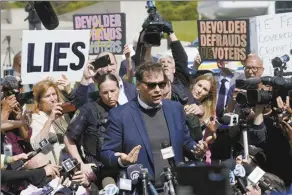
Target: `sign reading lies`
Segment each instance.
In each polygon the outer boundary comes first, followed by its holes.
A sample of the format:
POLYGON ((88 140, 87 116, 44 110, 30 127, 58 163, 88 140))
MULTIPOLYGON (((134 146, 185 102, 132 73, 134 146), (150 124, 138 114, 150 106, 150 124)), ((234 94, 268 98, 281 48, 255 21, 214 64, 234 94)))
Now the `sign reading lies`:
POLYGON ((199 51, 201 56, 203 60, 219 60, 238 61, 245 60, 249 52, 249 20, 243 20, 239 19, 237 20, 198 20, 199 51))
POLYGON ((30 31, 27 30, 23 31, 22 46, 22 57, 21 76, 23 84, 34 84, 38 82, 46 75, 48 75, 54 78, 60 78, 63 73, 71 81, 79 81, 82 77, 84 65, 87 63, 89 47, 89 38, 90 34, 89 30, 76 31, 74 30, 65 30, 43 31, 30 31))
POLYGON ((126 43, 126 25, 125 18, 126 18, 124 13, 112 13, 110 14, 92 14, 74 15, 73 17, 74 29, 77 30, 84 29, 88 29, 91 31, 90 36, 90 49, 89 53, 93 55, 97 55, 102 52, 110 52, 114 54, 123 54, 123 48, 126 43))

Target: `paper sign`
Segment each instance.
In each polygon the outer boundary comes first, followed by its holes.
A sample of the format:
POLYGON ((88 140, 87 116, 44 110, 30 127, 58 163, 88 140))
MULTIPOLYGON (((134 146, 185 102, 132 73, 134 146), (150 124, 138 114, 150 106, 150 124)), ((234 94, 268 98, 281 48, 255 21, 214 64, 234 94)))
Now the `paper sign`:
POLYGON ((249 52, 249 20, 243 20, 237 19, 239 20, 198 20, 199 50, 202 60, 217 60, 236 61, 240 61, 245 60, 249 52))
MULTIPOLYGON (((291 53, 292 45, 292 13, 283 13, 285 14, 280 14, 260 16, 255 17, 250 19, 251 48, 251 52, 256 54, 262 59, 265 68, 264 72, 264 76, 274 76, 274 69, 271 62, 275 57, 280 57, 286 54, 290 56, 290 60, 292 57, 291 53)), ((287 64, 287 71, 292 71, 292 59, 287 64)))
POLYGON ((46 75, 50 76, 56 79, 61 78, 62 74, 66 75, 71 82, 78 81, 82 78, 83 70, 84 66, 87 62, 88 58, 89 44, 89 38, 90 34, 89 30, 85 30, 79 31, 71 30, 37 31, 33 31, 23 30, 22 47, 22 63, 21 70, 22 84, 34 84, 40 81, 46 75))
POLYGON ((73 17, 74 29, 76 30, 85 29, 89 29, 91 33, 90 34, 90 49, 89 53, 93 55, 97 55, 102 52, 110 52, 114 54, 123 54, 123 48, 126 43, 126 17, 125 13, 112 13, 108 14, 88 14, 74 15, 73 17))

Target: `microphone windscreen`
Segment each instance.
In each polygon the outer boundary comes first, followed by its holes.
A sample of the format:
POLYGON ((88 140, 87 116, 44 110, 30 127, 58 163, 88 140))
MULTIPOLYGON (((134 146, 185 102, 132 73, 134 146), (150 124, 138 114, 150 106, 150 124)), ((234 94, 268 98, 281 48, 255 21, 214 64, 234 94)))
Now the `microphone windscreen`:
POLYGON ((4 88, 10 90, 14 89, 18 89, 19 87, 19 83, 17 79, 16 78, 16 77, 9 75, 8 75, 4 77, 1 83, 1 84, 3 87, 4 88))
POLYGON ((102 186, 104 189, 107 185, 111 184, 115 184, 116 183, 114 179, 110 177, 107 177, 103 179, 102 182, 102 186))
POLYGON ((135 164, 134 165, 130 165, 127 169, 127 174, 128 178, 132 180, 132 184, 135 185, 138 183, 139 175, 142 170, 141 165, 135 164))
POLYGON ((169 141, 165 141, 161 143, 161 148, 166 148, 170 146, 168 142, 169 141))
POLYGON ((30 3, 32 4, 42 23, 46 29, 51 30, 52 30, 58 27, 59 23, 58 17, 57 16, 52 6, 49 1, 31 1, 30 3))
POLYGON ((57 136, 50 136, 48 140, 48 142, 52 145, 58 142, 57 136))

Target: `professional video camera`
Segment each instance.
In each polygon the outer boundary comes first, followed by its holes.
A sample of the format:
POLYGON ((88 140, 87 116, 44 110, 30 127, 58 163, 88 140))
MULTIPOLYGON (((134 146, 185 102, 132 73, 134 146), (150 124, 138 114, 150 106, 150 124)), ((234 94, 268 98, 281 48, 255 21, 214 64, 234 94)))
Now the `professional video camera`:
POLYGON ((236 88, 247 90, 245 94, 241 92, 236 99, 239 104, 244 104, 245 99, 246 97, 246 103, 252 105, 259 104, 263 104, 276 103, 272 101, 272 100, 279 96, 283 97, 287 96, 287 91, 292 90, 292 80, 290 79, 277 76, 273 77, 269 76, 264 76, 266 77, 256 78, 252 78, 244 80, 236 80, 236 88), (271 86, 273 90, 269 91, 263 90, 259 90, 258 87, 260 83, 267 86, 271 86))
POLYGON ((1 98, 7 97, 13 95, 15 95, 16 99, 19 103, 21 105, 33 103, 33 93, 32 91, 24 93, 22 93, 19 91, 22 87, 21 82, 18 81, 14 76, 8 75, 9 76, 5 76, 1 82, 3 95, 1 98))
POLYGON ((147 6, 145 7, 149 9, 147 11, 149 15, 146 19, 142 26, 145 32, 143 39, 145 45, 148 46, 160 46, 161 42, 161 39, 163 35, 162 31, 163 25, 163 21, 159 14, 157 13, 157 9, 153 3, 153 1, 147 1, 147 6))
POLYGON ((142 26, 142 30, 140 33, 139 38, 137 44, 135 59, 135 64, 137 67, 144 62, 144 59, 147 47, 156 46, 160 46, 161 42, 161 39, 163 35, 163 21, 159 14, 158 15, 157 9, 153 3, 153 1, 147 1, 146 4, 146 8, 148 8, 147 13, 148 11, 148 16, 145 20, 142 26))

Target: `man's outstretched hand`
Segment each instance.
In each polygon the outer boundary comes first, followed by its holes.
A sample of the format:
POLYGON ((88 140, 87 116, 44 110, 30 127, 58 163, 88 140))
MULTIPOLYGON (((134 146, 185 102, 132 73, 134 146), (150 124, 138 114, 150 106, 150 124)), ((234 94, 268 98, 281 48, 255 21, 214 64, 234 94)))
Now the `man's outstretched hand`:
POLYGON ((121 153, 119 152, 115 153, 115 156, 118 156, 120 159, 122 164, 125 166, 136 163, 138 158, 138 157, 141 147, 139 144, 138 146, 134 147, 129 154, 121 153))

